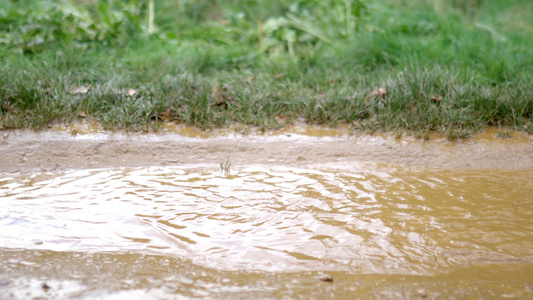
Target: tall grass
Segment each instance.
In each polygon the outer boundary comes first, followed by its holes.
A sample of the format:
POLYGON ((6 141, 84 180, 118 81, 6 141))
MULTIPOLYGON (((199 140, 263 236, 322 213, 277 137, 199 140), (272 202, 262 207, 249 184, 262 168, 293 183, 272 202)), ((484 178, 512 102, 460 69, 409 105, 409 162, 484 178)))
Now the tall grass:
POLYGON ((55 119, 70 121, 82 114, 100 120, 107 128, 141 130, 156 128, 163 120, 180 122, 204 128, 229 125, 235 122, 266 129, 279 127, 302 120, 311 123, 331 124, 350 123, 355 131, 407 131, 423 137, 430 132, 442 132, 451 139, 468 136, 488 125, 498 125, 533 133, 533 42, 529 37, 533 32, 533 4, 525 0, 509 0, 504 6, 500 2, 440 0, 391 1, 319 0, 250 1, 246 0, 156 1, 151 30, 149 1, 56 1, 19 0, 20 6, 11 0, 0 5, 0 57, 4 63, 0 67, 0 126, 7 128, 27 127, 38 128, 55 119), (83 94, 72 93, 75 87, 91 85, 90 91, 83 94), (375 96, 377 88, 386 89, 386 94, 375 96), (126 89, 137 89, 136 95, 127 95, 126 89))

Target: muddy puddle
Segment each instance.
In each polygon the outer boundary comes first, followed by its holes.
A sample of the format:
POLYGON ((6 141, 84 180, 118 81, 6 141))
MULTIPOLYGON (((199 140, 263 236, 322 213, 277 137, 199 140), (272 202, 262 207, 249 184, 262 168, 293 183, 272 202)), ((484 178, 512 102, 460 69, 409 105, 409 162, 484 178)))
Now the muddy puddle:
POLYGON ((426 142, 375 137, 320 136, 323 132, 308 134, 301 128, 291 132, 265 136, 216 138, 173 133, 154 136, 116 136, 100 133, 70 135, 63 132, 24 133, 14 132, 0 144, 3 156, 0 172, 0 299, 172 299, 197 298, 250 299, 254 298, 293 299, 444 299, 501 298, 533 299, 533 195, 532 140, 526 136, 495 140, 493 131, 462 143, 426 142), (220 162, 231 161, 228 172, 222 172, 220 162), (490 161, 496 154, 502 161, 490 161))

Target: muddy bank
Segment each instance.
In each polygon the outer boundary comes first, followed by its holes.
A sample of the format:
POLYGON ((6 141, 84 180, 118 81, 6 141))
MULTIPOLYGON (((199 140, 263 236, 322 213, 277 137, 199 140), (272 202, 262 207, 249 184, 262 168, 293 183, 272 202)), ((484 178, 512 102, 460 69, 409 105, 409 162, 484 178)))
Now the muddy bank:
POLYGON ((107 133, 95 130, 84 132, 84 128, 77 128, 74 133, 72 129, 62 130, 33 131, 25 130, 3 131, 0 140, 0 173, 28 173, 90 168, 160 166, 199 164, 218 164, 230 157, 233 167, 252 164, 297 166, 302 167, 324 164, 385 164, 419 168, 520 170, 533 168, 533 137, 514 132, 510 138, 499 138, 495 128, 463 141, 451 142, 441 138, 435 138, 425 141, 410 138, 396 139, 391 136, 350 136, 336 130, 316 128, 290 128, 285 131, 259 135, 242 135, 229 132, 212 133, 208 134, 190 129, 154 134, 107 133))

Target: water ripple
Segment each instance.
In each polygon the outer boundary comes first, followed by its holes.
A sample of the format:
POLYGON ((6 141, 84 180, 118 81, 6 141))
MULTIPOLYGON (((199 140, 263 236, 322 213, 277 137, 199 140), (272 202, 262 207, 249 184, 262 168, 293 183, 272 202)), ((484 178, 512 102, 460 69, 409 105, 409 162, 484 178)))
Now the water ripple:
POLYGON ((222 176, 215 166, 157 167, 137 169, 90 170, 53 174, 39 174, 29 178, 0 178, 0 240, 4 247, 66 251, 132 251, 161 253, 183 257, 203 266, 215 268, 277 271, 314 270, 341 270, 369 273, 434 274, 440 270, 457 265, 505 261, 524 261, 530 263, 533 258, 532 219, 533 204, 532 171, 495 171, 488 174, 484 171, 423 171, 386 168, 360 169, 353 167, 312 169, 248 166, 232 171, 232 175, 222 176))

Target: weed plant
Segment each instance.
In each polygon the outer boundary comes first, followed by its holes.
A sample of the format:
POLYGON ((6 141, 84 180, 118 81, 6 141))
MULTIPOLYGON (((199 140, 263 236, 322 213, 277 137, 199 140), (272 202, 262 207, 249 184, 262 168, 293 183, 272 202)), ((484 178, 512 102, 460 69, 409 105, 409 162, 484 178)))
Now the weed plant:
POLYGON ((423 0, 403 1, 381 0, 289 0, 267 1, 235 0, 225 1, 207 0, 155 1, 154 27, 149 32, 149 1, 59 0, 5 0, 0 6, 0 128, 39 128, 54 120, 71 121, 82 116, 99 120, 107 129, 154 130, 164 121, 173 121, 204 128, 226 126, 236 123, 268 129, 302 121, 317 124, 349 123, 356 131, 406 131, 422 137, 432 132, 440 132, 452 139, 466 137, 490 124, 533 133, 533 11, 533 2, 526 0, 491 1, 423 0), (80 87, 90 87, 86 93, 72 92, 80 87), (137 91, 132 95, 127 93, 128 88, 137 91))
POLYGON ((231 166, 231 163, 229 157, 224 163, 224 161, 220 163, 220 173, 227 177, 227 176, 231 175, 231 169, 230 171, 231 166))

